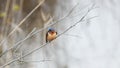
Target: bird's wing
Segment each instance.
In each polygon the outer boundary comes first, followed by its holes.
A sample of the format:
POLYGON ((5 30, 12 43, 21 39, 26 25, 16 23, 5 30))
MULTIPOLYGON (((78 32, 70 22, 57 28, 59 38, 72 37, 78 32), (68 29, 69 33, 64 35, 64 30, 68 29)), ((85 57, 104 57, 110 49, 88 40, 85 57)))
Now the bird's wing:
POLYGON ((47 38, 48 34, 48 31, 46 34, 46 44, 48 42, 47 38))

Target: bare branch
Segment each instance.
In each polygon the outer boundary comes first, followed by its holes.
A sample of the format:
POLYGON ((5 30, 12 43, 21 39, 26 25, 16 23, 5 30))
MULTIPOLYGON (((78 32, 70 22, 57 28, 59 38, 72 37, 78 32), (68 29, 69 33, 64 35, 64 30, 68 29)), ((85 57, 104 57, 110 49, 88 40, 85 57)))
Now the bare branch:
MULTIPOLYGON (((44 47, 48 44, 49 44, 51 43, 46 43, 42 45, 38 48, 37 48, 26 54, 21 57, 19 57, 10 61, 0 67, 2 68, 18 60, 27 56, 31 54, 44 47)), ((79 21, 72 25, 60 34, 57 36, 57 38, 61 36, 69 30, 73 28, 74 27, 83 20, 84 20, 87 15, 92 9, 93 8, 89 9, 88 11, 79 21)), ((54 41, 54 40, 53 39, 53 41, 54 41)))

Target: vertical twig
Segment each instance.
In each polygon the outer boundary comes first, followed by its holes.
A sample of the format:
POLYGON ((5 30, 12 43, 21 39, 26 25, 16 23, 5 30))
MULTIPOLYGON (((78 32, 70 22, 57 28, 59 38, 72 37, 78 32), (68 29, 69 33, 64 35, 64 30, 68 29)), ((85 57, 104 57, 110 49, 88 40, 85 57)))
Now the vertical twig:
POLYGON ((5 27, 7 19, 8 15, 7 17, 8 13, 8 12, 10 4, 10 0, 7 0, 5 8, 5 16, 3 17, 2 28, 3 35, 5 35, 4 32, 6 32, 6 27, 5 27))

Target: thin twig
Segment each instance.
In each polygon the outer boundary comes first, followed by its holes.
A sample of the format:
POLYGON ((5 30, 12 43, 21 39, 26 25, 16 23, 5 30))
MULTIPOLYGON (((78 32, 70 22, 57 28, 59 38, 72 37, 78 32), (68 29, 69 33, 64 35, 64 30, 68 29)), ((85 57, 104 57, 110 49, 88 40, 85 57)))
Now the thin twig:
POLYGON ((86 19, 89 20, 93 19, 100 16, 93 16, 93 17, 86 19))
POLYGON ((36 62, 41 62, 50 61, 54 61, 52 60, 39 60, 35 61, 23 60, 19 60, 19 62, 30 62, 28 63, 33 62, 31 63, 36 62))
POLYGON ((64 34, 65 36, 76 37, 77 38, 81 36, 78 35, 68 34, 64 34))
MULTIPOLYGON (((2 68, 16 61, 29 55, 35 52, 43 47, 44 47, 48 44, 49 44, 51 43, 46 43, 42 45, 38 48, 37 48, 26 54, 21 57, 15 58, 17 59, 12 60, 1 66, 1 68, 2 68)), ((83 20, 84 20, 87 15, 92 9, 89 9, 87 13, 77 22, 68 28, 63 32, 57 36, 57 38, 61 36, 69 30, 71 29, 83 20)))

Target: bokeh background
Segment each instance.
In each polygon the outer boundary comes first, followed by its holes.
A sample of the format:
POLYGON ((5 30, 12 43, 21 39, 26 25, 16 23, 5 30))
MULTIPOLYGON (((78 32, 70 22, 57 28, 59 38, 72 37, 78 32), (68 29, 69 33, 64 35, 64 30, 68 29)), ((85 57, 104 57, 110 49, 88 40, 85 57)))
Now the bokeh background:
POLYGON ((118 0, 0 0, 0 68, 119 68, 120 66, 120 48, 119 50, 120 44, 120 18, 119 20, 120 14, 120 1, 118 0), (46 32, 50 26, 51 27, 53 28, 57 31, 60 36, 45 46, 42 45, 45 44, 45 38, 46 32), (84 17, 84 19, 74 26, 73 25, 77 22, 84 17), (35 51, 31 53, 30 52, 40 47, 41 47, 40 49, 35 51), (25 55, 28 54, 27 56, 23 57, 21 57, 25 55), (67 31, 65 30, 70 29, 67 31), (50 25, 53 24, 55 25, 50 25))

